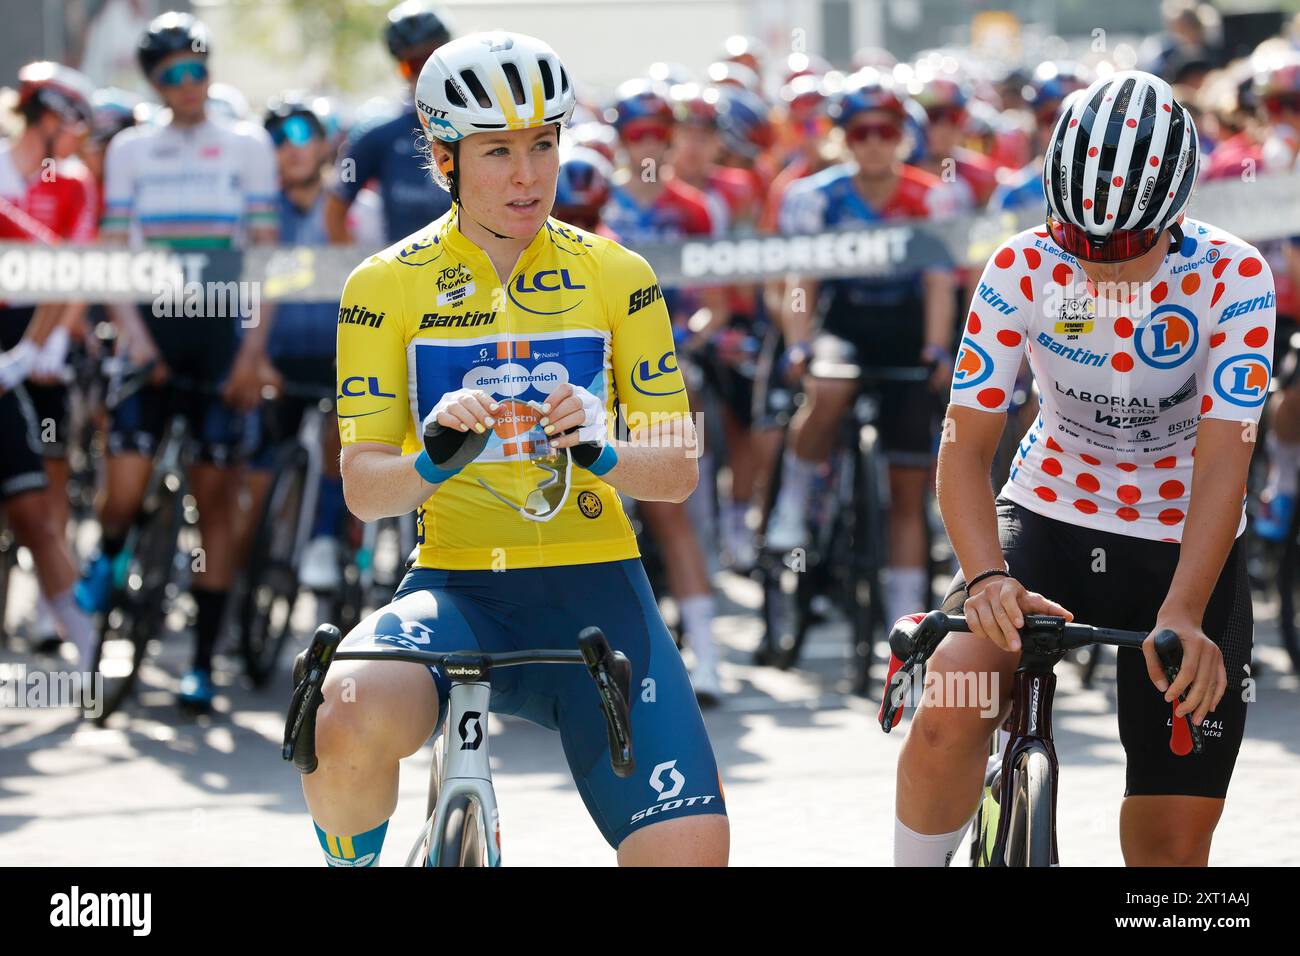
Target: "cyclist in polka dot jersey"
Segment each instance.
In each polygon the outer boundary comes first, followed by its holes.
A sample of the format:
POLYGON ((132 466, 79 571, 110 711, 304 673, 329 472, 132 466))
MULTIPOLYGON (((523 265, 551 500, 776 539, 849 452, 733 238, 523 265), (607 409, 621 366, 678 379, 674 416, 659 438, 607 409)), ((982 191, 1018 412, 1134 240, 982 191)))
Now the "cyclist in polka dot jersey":
POLYGON ((901 864, 945 865, 957 847, 979 798, 989 735, 1007 714, 1012 674, 1020 662, 1019 628, 1027 614, 1053 614, 1099 626, 1178 634, 1183 667, 1172 684, 1164 676, 1150 638, 1141 649, 1119 649, 1116 678, 1119 734, 1128 763, 1119 830, 1124 858, 1131 865, 1205 865, 1244 732, 1253 620, 1241 536, 1247 471, 1270 379, 1276 299, 1271 272, 1256 248, 1217 228, 1185 217, 1200 160, 1195 123, 1165 82, 1149 74, 1126 70, 1096 82, 1068 105, 1057 123, 1042 167, 1048 221, 1009 240, 996 251, 976 287, 956 361, 938 471, 939 506, 961 567, 942 608, 966 616, 970 632, 950 635, 932 658, 927 681, 989 674, 1001 708, 924 700, 909 732, 898 768, 895 860, 901 864), (988 478, 1018 367, 1026 354, 1040 395, 1040 414, 1021 440, 1008 480, 995 500, 988 478), (1186 716, 1201 728, 1205 749, 1195 754, 1174 752, 1169 727, 1186 716))

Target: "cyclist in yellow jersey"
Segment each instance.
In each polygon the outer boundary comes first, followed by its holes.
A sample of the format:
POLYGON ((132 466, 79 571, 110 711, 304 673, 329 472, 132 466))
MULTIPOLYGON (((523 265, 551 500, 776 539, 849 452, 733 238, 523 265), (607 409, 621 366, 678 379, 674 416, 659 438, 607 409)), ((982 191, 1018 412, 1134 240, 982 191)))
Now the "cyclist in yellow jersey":
MULTIPOLYGON (((730 835, 718 768, 682 661, 657 612, 618 493, 639 499, 682 501, 697 484, 693 429, 663 299, 649 264, 616 243, 549 218, 557 185, 559 130, 574 109, 573 83, 554 51, 536 39, 514 33, 475 34, 445 44, 427 61, 416 85, 416 104, 431 151, 431 173, 453 196, 451 212, 360 265, 348 279, 338 318, 338 402, 345 495, 350 509, 363 521, 419 510, 419 545, 412 568, 389 605, 369 616, 344 641, 436 650, 501 650, 575 645, 580 628, 597 624, 633 664, 631 716, 639 769, 630 779, 618 779, 610 768, 605 727, 588 677, 577 668, 513 668, 494 673, 492 708, 560 731, 579 793, 622 864, 725 864, 730 835)), ((306 795, 328 863, 373 866, 396 801, 399 759, 415 752, 438 726, 450 687, 442 673, 393 662, 338 662, 330 671, 316 730, 320 770, 303 780, 306 795)))

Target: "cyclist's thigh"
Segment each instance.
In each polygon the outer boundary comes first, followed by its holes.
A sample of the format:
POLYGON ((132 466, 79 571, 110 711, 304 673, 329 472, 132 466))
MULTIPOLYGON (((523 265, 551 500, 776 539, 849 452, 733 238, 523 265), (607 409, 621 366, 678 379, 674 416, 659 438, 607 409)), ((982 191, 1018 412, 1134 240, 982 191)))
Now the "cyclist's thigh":
MULTIPOLYGON (((1240 537, 1233 547, 1213 591, 1203 619, 1203 631, 1223 652, 1228 687, 1216 709, 1208 714, 1201 726, 1205 749, 1198 755, 1177 756, 1169 747, 1174 704, 1167 703, 1150 680, 1143 655, 1136 649, 1119 649, 1117 667, 1117 707, 1120 737, 1127 755, 1126 795, 1178 795, 1225 798, 1243 737, 1248 707, 1243 683, 1251 657, 1253 614, 1244 551, 1240 537)), ((1139 631, 1152 628, 1177 562, 1178 547, 1167 545, 1168 557, 1163 568, 1150 567, 1139 580, 1137 609, 1125 626, 1139 631)), ((1148 559, 1148 567, 1158 559, 1148 559)))
POLYGON ((880 403, 876 427, 880 436, 881 449, 892 467, 928 469, 932 461, 932 436, 934 428, 935 399, 926 382, 888 382, 882 384, 878 392, 880 403))
POLYGON ((572 597, 548 615, 545 640, 571 647, 578 632, 589 624, 601 627, 613 648, 628 655, 632 671, 630 709, 636 769, 627 780, 616 776, 610 764, 606 725, 593 683, 582 668, 555 668, 546 678, 556 683, 556 715, 568 762, 582 798, 605 839, 615 849, 631 833, 646 825, 696 814, 726 814, 725 798, 713 750, 681 657, 660 616, 640 561, 633 560, 548 569, 554 592, 572 597))
POLYGON ((0 395, 0 503, 27 492, 44 490, 48 485, 42 458, 35 413, 23 385, 0 395))
POLYGON ((65 459, 67 455, 66 440, 69 406, 69 391, 67 386, 62 384, 38 384, 28 382, 26 386, 39 428, 43 457, 54 459, 65 459))

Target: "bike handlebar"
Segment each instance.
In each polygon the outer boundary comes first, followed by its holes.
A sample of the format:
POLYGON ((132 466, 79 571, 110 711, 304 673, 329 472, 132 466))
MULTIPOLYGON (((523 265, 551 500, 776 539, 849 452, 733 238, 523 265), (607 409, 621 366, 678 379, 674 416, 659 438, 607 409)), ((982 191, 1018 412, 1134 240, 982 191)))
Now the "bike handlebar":
POLYGON ((493 653, 463 651, 431 652, 396 648, 362 647, 338 651, 342 636, 334 625, 324 624, 317 629, 311 644, 295 665, 294 688, 286 721, 282 757, 304 775, 314 772, 318 765, 315 749, 315 715, 323 700, 322 685, 333 660, 390 660, 461 669, 454 677, 487 678, 492 668, 533 664, 585 664, 595 683, 607 727, 611 766, 620 779, 629 777, 635 771, 628 701, 630 694, 631 663, 622 652, 612 651, 601 629, 589 626, 578 635, 579 650, 533 650, 493 653))
MULTIPOLYGON (((901 719, 906 686, 911 682, 918 667, 922 669, 948 633, 969 632, 965 617, 934 610, 915 622, 905 618, 896 623, 889 636, 891 656, 885 691, 878 716, 883 731, 888 734, 901 719), (909 631, 906 623, 916 623, 909 631)), ((1059 616, 1025 614, 1025 625, 1019 631, 1023 653, 1059 654, 1092 643, 1140 649, 1148 636, 1147 632, 1105 628, 1067 621, 1059 616)), ((1200 728, 1193 724, 1188 713, 1180 721, 1175 714, 1171 722, 1170 749, 1180 755, 1203 752, 1203 739, 1200 728), (1188 734, 1181 733, 1184 725, 1188 734)), ((1182 646, 1176 633, 1166 627, 1154 636, 1155 649, 1171 685, 1178 675, 1182 660, 1182 646)), ((1173 705, 1174 709, 1186 696, 1184 692, 1173 705)))

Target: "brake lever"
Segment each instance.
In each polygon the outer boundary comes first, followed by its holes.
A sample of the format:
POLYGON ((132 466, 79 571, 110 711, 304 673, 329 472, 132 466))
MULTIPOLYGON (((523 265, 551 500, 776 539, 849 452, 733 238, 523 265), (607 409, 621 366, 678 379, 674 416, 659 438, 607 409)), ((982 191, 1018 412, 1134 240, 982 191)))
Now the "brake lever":
POLYGON ((294 767, 305 776, 317 770, 318 760, 315 751, 315 724, 317 711, 323 700, 322 686, 342 636, 338 628, 330 624, 322 624, 318 628, 308 649, 299 656, 294 667, 295 686, 288 711, 282 749, 282 758, 293 763, 294 767))
MULTIPOLYGON (((1204 742, 1202 730, 1191 722, 1191 712, 1179 719, 1176 713, 1178 704, 1186 699, 1185 691, 1172 704, 1170 750, 1178 756, 1185 756, 1191 753, 1199 754, 1203 752, 1204 742)), ((1172 685, 1180 671, 1182 656, 1182 645, 1174 631, 1165 628, 1155 636, 1155 649, 1163 667, 1166 678, 1172 685)))
POLYGON ((633 754, 628 701, 630 690, 630 661, 620 652, 612 652, 602 631, 597 627, 587 627, 578 635, 579 647, 601 698, 602 709, 606 719, 611 765, 616 775, 622 778, 630 777, 636 768, 633 754))

